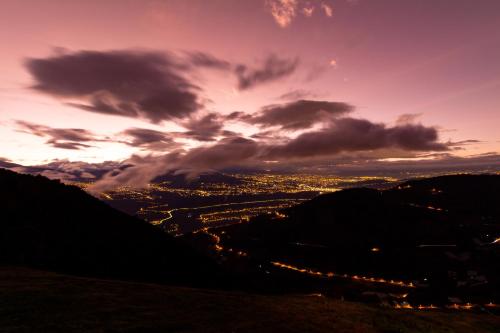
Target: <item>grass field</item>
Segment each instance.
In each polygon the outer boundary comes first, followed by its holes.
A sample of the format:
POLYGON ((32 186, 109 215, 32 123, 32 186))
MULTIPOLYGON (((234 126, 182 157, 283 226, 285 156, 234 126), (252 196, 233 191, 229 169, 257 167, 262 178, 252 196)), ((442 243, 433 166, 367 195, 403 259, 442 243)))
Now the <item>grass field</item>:
POLYGON ((200 332, 399 332, 500 332, 500 316, 460 312, 415 312, 411 310, 396 310, 314 296, 270 296, 186 288, 140 283, 77 277, 28 269, 0 267, 0 332, 200 332))

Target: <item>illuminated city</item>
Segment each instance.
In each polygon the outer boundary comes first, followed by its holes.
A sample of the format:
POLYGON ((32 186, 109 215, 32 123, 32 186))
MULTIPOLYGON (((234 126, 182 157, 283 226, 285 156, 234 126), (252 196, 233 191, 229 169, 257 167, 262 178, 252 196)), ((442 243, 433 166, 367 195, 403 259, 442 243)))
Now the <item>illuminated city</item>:
MULTIPOLYGON (((323 175, 291 174, 223 174, 227 178, 226 182, 212 181, 210 175, 205 176, 207 181, 186 181, 179 184, 174 184, 170 181, 149 184, 143 189, 137 189, 126 187, 121 187, 111 192, 102 193, 102 198, 117 208, 121 208, 123 204, 132 200, 137 210, 133 213, 154 225, 159 225, 174 236, 208 227, 217 227, 237 223, 248 222, 250 218, 262 214, 274 214, 284 209, 324 193, 329 193, 356 186, 367 186, 381 188, 389 187, 399 181, 393 177, 360 176, 352 177, 344 177, 323 175)), ((89 184, 79 183, 81 187, 86 188, 89 184)))

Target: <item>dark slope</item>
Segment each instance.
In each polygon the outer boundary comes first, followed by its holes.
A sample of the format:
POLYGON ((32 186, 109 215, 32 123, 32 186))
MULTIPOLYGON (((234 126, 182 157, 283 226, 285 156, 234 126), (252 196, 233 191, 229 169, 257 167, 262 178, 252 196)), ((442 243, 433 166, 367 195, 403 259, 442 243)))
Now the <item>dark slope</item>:
POLYGON ((182 243, 143 221, 127 215, 112 208, 78 188, 39 176, 24 175, 0 169, 0 264, 33 266, 81 274, 95 274, 115 277, 180 282, 209 281, 216 269, 214 264, 182 243))
POLYGON ((305 295, 268 296, 140 283, 75 277, 34 270, 0 268, 0 331, 12 333, 39 332, 90 332, 94 333, 111 332, 134 332, 138 333, 169 332, 239 332, 300 333, 304 332, 367 333, 394 333, 398 332, 413 333, 488 333, 498 332, 500 317, 496 315, 443 311, 416 312, 409 310, 397 310, 321 297, 313 297, 305 295))
POLYGON ((231 226, 212 231, 221 237, 220 246, 246 251, 256 262, 263 263, 278 261, 301 267, 314 268, 324 272, 335 272, 415 281, 419 285, 425 285, 421 301, 446 303, 449 296, 455 296, 475 302, 499 301, 500 295, 500 243, 493 243, 500 234, 500 176, 482 175, 478 176, 460 175, 411 181, 389 190, 382 191, 371 189, 350 189, 319 196, 314 199, 284 211, 286 218, 278 218, 273 215, 264 215, 253 219, 250 223, 231 226))

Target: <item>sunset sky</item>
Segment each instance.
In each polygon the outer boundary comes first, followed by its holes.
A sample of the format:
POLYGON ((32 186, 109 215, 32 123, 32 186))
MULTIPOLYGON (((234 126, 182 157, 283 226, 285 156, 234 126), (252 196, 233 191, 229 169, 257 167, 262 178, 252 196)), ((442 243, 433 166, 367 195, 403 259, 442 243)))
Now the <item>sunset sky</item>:
POLYGON ((464 157, 500 152, 500 0, 444 0, 422 1, 383 0, 247 0, 140 0, 102 1, 0 0, 0 157, 26 166, 64 159, 91 163, 111 160, 136 162, 156 174, 166 167, 211 169, 245 164, 314 163, 318 161, 395 160, 410 158, 464 157))

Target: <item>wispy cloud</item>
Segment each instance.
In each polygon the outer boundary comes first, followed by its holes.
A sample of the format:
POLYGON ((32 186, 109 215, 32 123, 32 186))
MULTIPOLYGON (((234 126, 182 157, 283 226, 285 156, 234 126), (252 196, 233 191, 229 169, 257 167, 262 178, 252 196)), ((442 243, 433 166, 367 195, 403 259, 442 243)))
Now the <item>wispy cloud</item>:
POLYGON ((302 8, 302 13, 303 11, 304 16, 309 17, 311 17, 313 15, 315 7, 310 5, 308 6, 306 6, 302 8))
POLYGON ((47 144, 48 144, 55 148, 76 150, 91 147, 90 142, 102 141, 102 139, 98 138, 95 134, 87 130, 78 128, 54 128, 25 121, 20 120, 16 121, 17 130, 21 132, 27 133, 41 137, 47 138, 47 144))
POLYGON ((270 9, 271 14, 278 25, 284 28, 290 25, 293 19, 297 15, 298 0, 269 0, 268 5, 270 9))
POLYGON ((331 17, 333 16, 333 7, 330 5, 324 2, 321 5, 321 7, 323 10, 326 16, 331 17))
POLYGON ((333 6, 323 1, 321 3, 317 0, 267 0, 267 6, 271 15, 280 27, 285 28, 291 25, 294 19, 298 17, 300 13, 307 18, 311 18, 313 15, 316 9, 323 11, 327 17, 333 17, 333 6))
POLYGON ((268 56, 259 67, 252 68, 246 65, 238 65, 235 70, 238 80, 238 89, 243 90, 248 89, 263 83, 277 80, 291 75, 296 69, 299 63, 298 58, 281 58, 275 55, 268 56))

